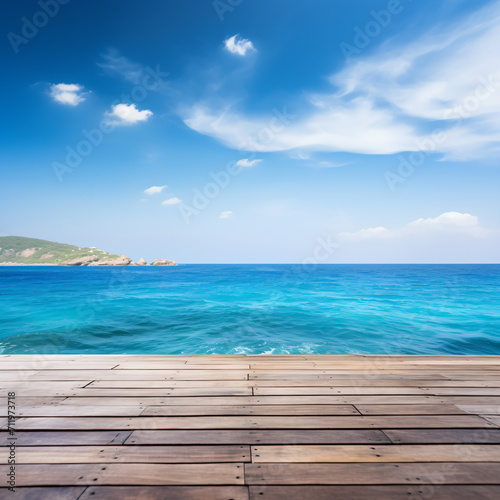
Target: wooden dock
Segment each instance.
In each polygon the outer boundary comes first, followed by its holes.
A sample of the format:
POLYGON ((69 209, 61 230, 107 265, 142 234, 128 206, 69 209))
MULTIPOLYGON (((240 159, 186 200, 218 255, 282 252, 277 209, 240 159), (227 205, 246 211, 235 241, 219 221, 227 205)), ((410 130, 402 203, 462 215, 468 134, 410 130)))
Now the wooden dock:
POLYGON ((0 361, 2 454, 0 498, 31 500, 299 500, 500 499, 500 357, 484 356, 142 356, 55 355, 51 356, 1 356, 0 361), (15 494, 7 490, 9 445, 15 441, 15 494), (9 399, 14 420, 8 421, 7 408, 9 399))

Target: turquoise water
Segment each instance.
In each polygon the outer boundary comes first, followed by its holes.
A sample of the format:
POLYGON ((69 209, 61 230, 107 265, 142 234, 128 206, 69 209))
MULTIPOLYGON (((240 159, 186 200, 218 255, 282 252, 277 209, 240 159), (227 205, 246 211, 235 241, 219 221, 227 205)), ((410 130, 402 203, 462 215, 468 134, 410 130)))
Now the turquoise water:
POLYGON ((301 265, 183 265, 178 267, 76 268, 54 267, 0 267, 0 353, 20 353, 237 354, 363 353, 373 354, 500 354, 500 265, 322 265, 305 267, 301 265))

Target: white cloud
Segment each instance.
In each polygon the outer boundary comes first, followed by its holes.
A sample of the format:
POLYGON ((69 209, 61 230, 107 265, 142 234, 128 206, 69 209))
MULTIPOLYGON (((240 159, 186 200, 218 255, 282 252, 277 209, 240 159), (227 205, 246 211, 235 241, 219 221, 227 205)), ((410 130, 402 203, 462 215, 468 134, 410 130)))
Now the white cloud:
POLYGON ((151 195, 161 193, 167 186, 168 185, 164 185, 162 186, 153 186, 145 190, 144 191, 145 194, 151 195))
POLYGON ((177 197, 173 197, 171 198, 170 198, 161 202, 162 205, 165 205, 170 206, 179 204, 182 201, 177 197))
POLYGON ((220 213, 219 218, 220 219, 227 219, 231 217, 232 217, 233 212, 231 211, 224 211, 220 213))
MULTIPOLYGON (((199 102, 184 115, 185 123, 194 130, 213 137, 234 149, 248 150, 250 137, 252 151, 284 151, 298 148, 303 151, 351 152, 365 154, 391 154, 406 151, 423 150, 440 154, 446 160, 466 160, 499 153, 500 147, 500 71, 498 67, 498 48, 500 44, 500 1, 495 1, 454 23, 444 22, 435 29, 411 41, 385 43, 382 50, 373 55, 359 56, 330 78, 332 89, 329 93, 307 95, 305 103, 298 103, 297 108, 305 111, 272 129, 277 117, 243 113, 234 108, 221 106, 210 108, 199 102), (436 128, 442 129, 444 133, 439 142, 431 137, 436 128)), ((236 46, 236 37, 226 40, 226 45, 236 46)))
POLYGON ((389 230, 381 226, 373 228, 364 229, 354 232, 342 232, 337 235, 338 240, 344 242, 357 242, 365 240, 410 237, 425 237, 437 234, 456 233, 471 236, 475 236, 479 237, 487 235, 490 232, 480 226, 478 218, 472 214, 450 211, 433 218, 420 218, 413 221, 398 229, 393 230, 389 230))
POLYGON ((237 55, 244 56, 248 53, 256 50, 251 41, 243 38, 239 38, 239 35, 235 35, 225 40, 224 44, 226 49, 230 52, 237 55))
POLYGON ((462 213, 454 211, 450 211, 442 214, 434 218, 420 218, 408 224, 404 231, 409 234, 424 234, 447 233, 465 234, 474 237, 482 237, 490 235, 491 231, 480 226, 478 218, 476 216, 466 213, 462 213))
POLYGON ((262 161, 261 159, 250 160, 248 159, 241 159, 236 162, 236 165, 243 167, 251 167, 262 161))
POLYGON ((85 100, 84 92, 82 92, 83 86, 76 84, 70 84, 60 83, 51 85, 50 90, 50 95, 55 101, 65 105, 76 106, 85 100))
POLYGON ((138 110, 135 104, 126 105, 122 103, 112 106, 112 111, 105 114, 108 118, 108 123, 114 125, 131 125, 140 122, 147 121, 154 113, 148 109, 144 110, 138 110))

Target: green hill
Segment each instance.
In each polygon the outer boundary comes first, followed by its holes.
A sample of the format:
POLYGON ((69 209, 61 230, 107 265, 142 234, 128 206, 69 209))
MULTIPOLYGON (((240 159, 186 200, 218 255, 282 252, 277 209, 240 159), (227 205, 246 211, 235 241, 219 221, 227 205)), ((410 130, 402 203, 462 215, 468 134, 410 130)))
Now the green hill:
POLYGON ((103 258, 107 259, 120 257, 119 255, 106 252, 95 248, 81 247, 38 239, 15 236, 5 236, 0 238, 0 263, 35 264, 63 264, 68 261, 78 258, 90 256, 97 256, 99 261, 103 258))

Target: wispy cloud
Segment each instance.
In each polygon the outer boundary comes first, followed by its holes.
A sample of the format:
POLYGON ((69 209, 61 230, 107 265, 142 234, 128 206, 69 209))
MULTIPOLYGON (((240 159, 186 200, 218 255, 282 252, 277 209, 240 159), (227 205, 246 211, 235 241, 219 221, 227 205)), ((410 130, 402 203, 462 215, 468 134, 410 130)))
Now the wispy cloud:
POLYGON ((249 39, 239 38, 239 35, 235 35, 225 40, 224 44, 226 49, 231 53, 236 54, 240 56, 244 56, 248 53, 256 50, 253 44, 249 39))
POLYGON ((107 122, 112 125, 132 125, 141 122, 147 121, 154 113, 148 109, 144 110, 138 110, 135 104, 126 104, 123 103, 112 106, 111 112, 106 112, 107 122))
POLYGON ((76 106, 82 102, 86 99, 85 95, 83 92, 83 86, 78 84, 70 84, 60 83, 51 85, 49 93, 54 100, 59 103, 72 106, 76 106))
MULTIPOLYGON (((467 160, 496 153, 500 150, 500 71, 498 67, 498 48, 500 44, 500 2, 496 1, 457 22, 440 23, 439 28, 411 41, 384 44, 383 50, 347 65, 329 79, 333 87, 330 93, 309 94, 299 108, 304 110, 288 126, 265 142, 255 142, 255 151, 284 151, 299 148, 304 151, 347 152, 366 154, 391 154, 406 151, 424 150, 441 154, 442 158, 450 160, 467 160), (436 128, 441 130, 443 139, 438 142, 432 137, 436 128)), ((230 147, 243 150, 248 143, 247 138, 257 136, 268 124, 271 117, 240 112, 234 107, 211 108, 204 103, 193 106, 184 117, 186 125, 197 131, 216 138, 230 147)), ((236 52, 236 38, 232 37, 225 42, 236 52)))
POLYGON ((101 54, 102 60, 96 64, 108 73, 111 74, 117 74, 126 80, 134 84, 139 84, 144 73, 144 69, 142 65, 131 61, 114 50, 111 50, 105 54, 101 54))
POLYGON ((144 193, 150 195, 161 193, 167 186, 168 185, 165 185, 161 186, 153 186, 144 190, 144 193))
POLYGON ((219 216, 219 219, 228 219, 232 217, 233 213, 232 211, 222 211, 219 216))
POLYGON ((338 234, 338 240, 342 242, 357 242, 369 240, 408 237, 426 237, 435 234, 452 233, 480 237, 488 235, 489 231, 481 227, 476 216, 466 213, 462 213, 454 211, 450 211, 433 218, 420 218, 413 221, 398 229, 390 230, 382 226, 364 229, 354 232, 343 232, 338 234))
POLYGON ((176 205, 182 202, 178 197, 172 197, 168 199, 161 202, 162 205, 171 206, 176 205))
POLYGON ((251 167, 262 161, 261 159, 256 159, 252 160, 248 159, 241 159, 236 162, 236 165, 243 167, 251 167))

